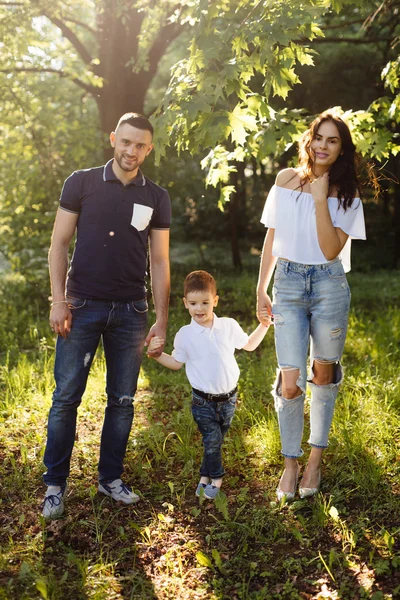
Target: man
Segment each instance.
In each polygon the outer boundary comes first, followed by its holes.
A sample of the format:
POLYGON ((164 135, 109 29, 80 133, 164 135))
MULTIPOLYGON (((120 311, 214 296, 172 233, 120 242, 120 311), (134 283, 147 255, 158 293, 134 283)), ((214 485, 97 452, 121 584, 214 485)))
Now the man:
POLYGON ((115 156, 104 166, 75 172, 65 181, 55 222, 49 254, 49 262, 52 296, 50 325, 58 336, 54 371, 56 384, 48 422, 48 436, 44 460, 47 470, 43 479, 48 487, 43 505, 44 518, 56 518, 63 513, 70 460, 75 438, 77 410, 84 392, 90 368, 99 342, 102 337, 107 370, 106 390, 107 402, 101 438, 99 466, 99 492, 128 504, 139 501, 139 496, 121 481, 125 453, 133 419, 133 403, 144 345, 155 335, 165 339, 170 285, 169 252, 170 200, 165 190, 143 176, 139 167, 152 150, 152 124, 144 117, 133 112, 122 116, 110 138, 115 156), (147 335, 147 307, 145 282, 148 241, 152 290, 157 319, 147 335), (68 248, 76 229, 75 248, 67 278, 68 248))

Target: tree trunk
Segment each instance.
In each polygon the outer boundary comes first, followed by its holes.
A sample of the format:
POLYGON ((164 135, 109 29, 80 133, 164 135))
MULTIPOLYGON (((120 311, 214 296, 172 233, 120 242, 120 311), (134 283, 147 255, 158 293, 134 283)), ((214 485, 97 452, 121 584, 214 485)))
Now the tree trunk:
POLYGON ((240 207, 244 206, 246 194, 244 176, 244 171, 245 167, 244 163, 236 163, 237 171, 232 173, 230 177, 231 185, 234 185, 236 191, 232 195, 229 204, 229 213, 231 229, 231 242, 232 262, 234 267, 240 271, 242 268, 242 263, 239 245, 239 233, 240 211, 240 207))
POLYGON ((137 85, 128 81, 129 77, 125 77, 126 73, 121 69, 118 73, 120 77, 119 81, 123 81, 125 89, 120 84, 118 89, 113 85, 113 81, 109 84, 105 84, 100 94, 96 99, 99 111, 100 123, 101 130, 104 134, 105 139, 104 156, 106 161, 113 156, 113 150, 108 141, 109 134, 114 131, 120 117, 127 112, 135 112, 143 114, 144 110, 144 105, 147 89, 140 85, 140 77, 136 76, 137 85))
MULTIPOLYGON (((399 270, 400 266, 400 186, 397 182, 394 186, 394 207, 393 218, 394 240, 393 267, 399 270)), ((400 161, 396 156, 393 160, 394 164, 394 168, 393 170, 397 181, 400 181, 400 161)))
POLYGON ((100 126, 106 137, 105 150, 105 158, 108 159, 112 154, 112 150, 109 146, 107 139, 111 131, 115 130, 116 125, 120 117, 127 112, 135 112, 143 114, 146 95, 152 81, 157 71, 159 63, 170 43, 181 33, 182 29, 181 25, 170 24, 167 19, 148 49, 145 62, 138 64, 140 59, 139 42, 145 11, 139 12, 133 7, 126 11, 124 17, 119 17, 120 0, 104 0, 97 16, 97 37, 99 52, 99 64, 93 67, 93 72, 103 79, 103 85, 95 94, 100 116, 100 126))

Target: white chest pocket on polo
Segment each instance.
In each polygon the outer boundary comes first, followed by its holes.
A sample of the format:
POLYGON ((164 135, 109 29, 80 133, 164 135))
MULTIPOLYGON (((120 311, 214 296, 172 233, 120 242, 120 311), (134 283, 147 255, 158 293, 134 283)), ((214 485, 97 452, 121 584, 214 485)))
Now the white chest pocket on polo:
POLYGON ((150 221, 153 212, 153 208, 139 204, 134 203, 133 208, 133 212, 131 221, 131 225, 139 231, 143 231, 148 225, 150 221))

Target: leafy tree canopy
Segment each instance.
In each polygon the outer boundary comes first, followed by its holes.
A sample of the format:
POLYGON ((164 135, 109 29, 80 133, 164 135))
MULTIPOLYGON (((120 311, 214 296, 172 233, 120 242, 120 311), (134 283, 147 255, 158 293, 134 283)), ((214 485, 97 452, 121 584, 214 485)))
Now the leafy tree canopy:
POLYGON ((190 0, 178 3, 174 0, 70 0, 66 1, 56 0, 10 0, 0 3, 1 58, 0 72, 18 77, 22 73, 40 73, 71 80, 94 98, 98 105, 101 130, 108 134, 114 127, 121 114, 130 111, 144 112, 146 94, 155 75, 160 61, 172 41, 178 37, 183 30, 193 24, 190 0))
MULTIPOLYGON (((316 0, 276 0, 272 1, 242 0, 225 0, 209 3, 204 0, 196 0, 194 15, 197 23, 190 46, 190 55, 176 64, 167 92, 156 115, 157 144, 161 158, 167 145, 173 143, 179 151, 188 150, 193 153, 209 151, 202 164, 207 171, 207 183, 221 186, 220 206, 226 201, 234 190, 229 183, 230 172, 237 170, 235 163, 253 157, 261 162, 271 156, 278 156, 298 140, 308 121, 305 111, 291 108, 286 102, 289 93, 299 81, 298 67, 314 65, 317 42, 324 39, 325 34, 322 28, 331 14, 351 7, 358 20, 369 17, 372 21, 378 18, 379 4, 368 3, 368 10, 374 9, 373 14, 359 12, 366 4, 359 2, 316 0)), ((383 73, 384 80, 390 95, 376 100, 366 111, 347 111, 345 115, 352 124, 360 151, 380 159, 398 152, 400 147, 396 138, 398 91, 398 61, 388 63, 383 73)), ((388 35, 394 42, 399 32, 397 20, 388 35)))

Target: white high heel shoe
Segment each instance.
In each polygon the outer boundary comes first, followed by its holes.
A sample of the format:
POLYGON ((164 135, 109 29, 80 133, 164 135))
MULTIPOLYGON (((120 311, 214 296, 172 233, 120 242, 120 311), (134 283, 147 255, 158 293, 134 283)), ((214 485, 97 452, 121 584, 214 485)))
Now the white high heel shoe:
POLYGON ((299 486, 299 495, 301 499, 307 498, 317 494, 319 490, 321 481, 321 470, 319 470, 317 487, 312 488, 308 488, 299 486))
POLYGON ((293 492, 287 492, 283 491, 280 487, 280 485, 286 469, 285 468, 283 472, 280 481, 276 490, 276 496, 279 503, 281 503, 284 498, 287 501, 294 501, 297 485, 300 470, 299 466, 297 473, 293 492))

